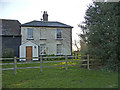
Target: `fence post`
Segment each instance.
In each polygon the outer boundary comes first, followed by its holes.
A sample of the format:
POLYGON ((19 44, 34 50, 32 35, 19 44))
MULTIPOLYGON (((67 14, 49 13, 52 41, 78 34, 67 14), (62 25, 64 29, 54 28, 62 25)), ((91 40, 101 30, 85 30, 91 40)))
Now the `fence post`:
POLYGON ((66 72, 68 68, 67 62, 68 58, 66 54, 65 57, 66 62, 65 66, 66 72))
POLYGON ((78 51, 77 53, 77 60, 78 58, 78 51))
POLYGON ((17 59, 18 58, 14 57, 14 75, 16 75, 17 69, 17 59))
POLYGON ((40 57, 40 67, 42 73, 42 54, 40 57))
POLYGON ((75 58, 75 51, 74 53, 74 60, 75 58))
POLYGON ((89 54, 87 54, 87 69, 91 69, 89 67, 89 54))

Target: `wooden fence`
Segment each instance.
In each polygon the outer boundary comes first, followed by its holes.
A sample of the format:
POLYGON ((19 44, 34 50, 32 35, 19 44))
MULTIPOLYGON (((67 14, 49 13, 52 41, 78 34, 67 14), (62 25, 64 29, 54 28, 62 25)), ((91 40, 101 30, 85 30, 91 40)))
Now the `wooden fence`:
POLYGON ((75 65, 68 65, 68 62, 73 61, 71 62, 80 61, 87 61, 87 64, 83 64, 81 65, 86 65, 88 70, 89 68, 90 70, 89 64, 90 66, 89 62, 90 58, 89 60, 89 55, 87 55, 87 59, 81 60, 80 59, 74 60, 76 59, 72 60, 67 59, 69 58, 73 58, 71 57, 75 58, 75 56, 69 56, 65 55, 67 56, 62 56, 58 57, 60 56, 54 57, 41 57, 43 56, 37 57, 30 57, 33 59, 37 58, 41 61, 37 62, 24 62, 20 63, 22 62, 17 63, 17 60, 22 59, 27 59, 25 58, 16 58, 18 57, 10 58, 0 58, 0 60, 13 60, 14 58, 14 63, 1 63, 0 65, 7 65, 14 64, 14 68, 2 68, 2 70, 9 70, 14 69, 14 75, 16 75, 18 69, 27 69, 36 68, 40 68, 40 71, 43 72, 43 68, 43 63, 47 63, 58 62, 65 62, 65 65, 49 66, 44 66, 45 67, 63 67, 64 66, 66 71, 68 70, 68 66, 77 66, 75 65), (17 64, 27 64, 28 63, 40 63, 40 67, 17 67, 17 64), (50 59, 51 58, 56 58, 56 59, 60 58, 64 58, 66 60, 54 61, 45 61, 42 59, 50 59))

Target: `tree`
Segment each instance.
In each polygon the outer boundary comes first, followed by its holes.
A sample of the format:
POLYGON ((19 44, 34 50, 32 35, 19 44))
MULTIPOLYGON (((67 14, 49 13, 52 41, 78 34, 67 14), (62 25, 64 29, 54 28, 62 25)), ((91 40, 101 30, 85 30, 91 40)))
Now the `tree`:
POLYGON ((88 50, 87 52, 92 55, 95 55, 95 58, 98 59, 98 58, 100 59, 102 64, 104 65, 109 69, 115 70, 117 71, 120 64, 120 61, 118 59, 118 55, 117 55, 119 51, 118 50, 118 32, 119 28, 118 23, 119 20, 118 19, 120 15, 120 13, 119 9, 120 9, 119 5, 120 3, 106 2, 93 2, 88 8, 86 12, 85 21, 83 22, 84 23, 78 26, 81 27, 84 33, 79 35, 86 44, 87 44, 88 50))
POLYGON ((74 48, 75 46, 78 52, 79 50, 80 52, 80 41, 74 40, 73 44, 72 42, 74 48))

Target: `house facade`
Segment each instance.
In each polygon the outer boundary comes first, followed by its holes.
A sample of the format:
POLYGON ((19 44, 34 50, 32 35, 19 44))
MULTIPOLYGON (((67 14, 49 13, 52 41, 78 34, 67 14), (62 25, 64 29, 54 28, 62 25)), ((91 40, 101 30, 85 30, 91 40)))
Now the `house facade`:
POLYGON ((19 57, 19 47, 21 44, 21 30, 20 26, 21 26, 20 22, 17 20, 4 19, 0 19, 1 24, 0 29, 0 35, 1 49, 0 47, 1 50, 0 51, 2 51, 2 56, 4 57, 8 57, 15 56, 19 57))
MULTIPOLYGON (((44 12, 43 17, 43 21, 37 21, 35 20, 21 25, 21 30, 22 40, 20 48, 20 57, 37 57, 41 55, 71 55, 72 51, 72 29, 73 27, 59 22, 53 21, 48 21, 48 16, 47 12, 44 12)), ((32 59, 28 59, 26 60, 30 60, 32 59)), ((38 59, 33 59, 36 60, 38 59)))

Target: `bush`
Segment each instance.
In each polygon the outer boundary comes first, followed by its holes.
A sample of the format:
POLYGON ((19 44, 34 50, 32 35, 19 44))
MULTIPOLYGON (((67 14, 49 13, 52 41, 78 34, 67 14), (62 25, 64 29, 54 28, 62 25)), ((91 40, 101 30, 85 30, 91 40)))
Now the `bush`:
POLYGON ((2 57, 5 58, 13 58, 15 56, 14 51, 13 49, 9 48, 7 49, 5 49, 2 53, 2 57))
MULTIPOLYGON (((46 58, 42 60, 50 61, 53 60, 53 61, 56 60, 63 60, 65 58, 46 58)), ((45 55, 42 57, 60 57, 62 55, 57 56, 53 54, 51 55, 45 55)))

